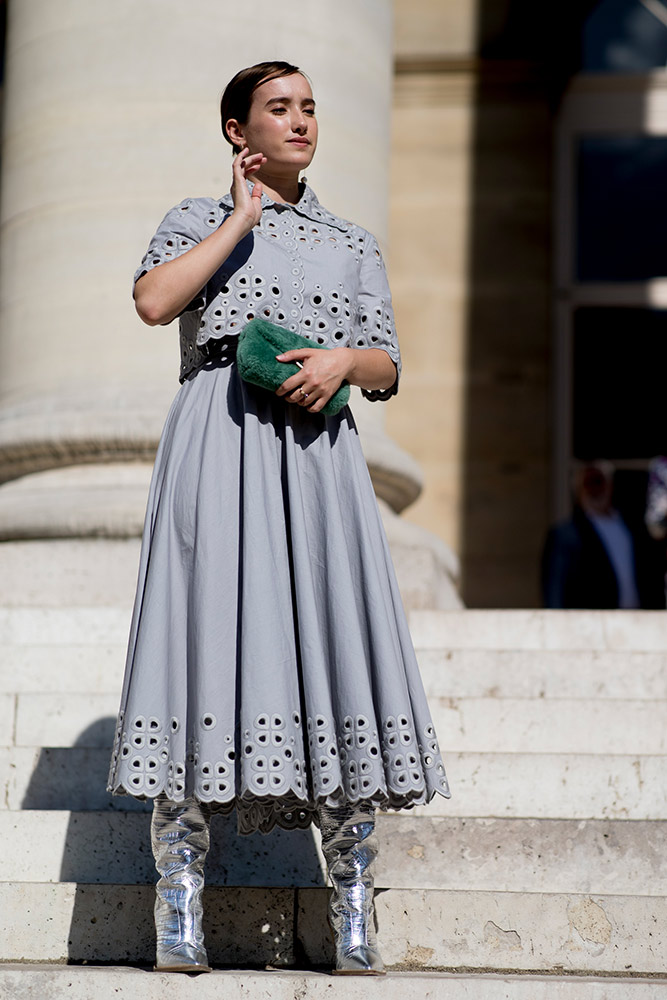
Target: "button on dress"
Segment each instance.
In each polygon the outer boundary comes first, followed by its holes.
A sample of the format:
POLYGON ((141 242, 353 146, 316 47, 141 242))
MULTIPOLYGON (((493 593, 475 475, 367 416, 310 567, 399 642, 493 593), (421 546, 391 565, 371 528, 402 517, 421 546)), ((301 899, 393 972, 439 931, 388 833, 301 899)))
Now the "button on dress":
MULTIPOLYGON (((382 808, 405 808, 450 793, 371 482, 350 408, 325 418, 241 380, 234 361, 238 333, 252 317, 265 318, 327 347, 383 348, 396 364, 396 382, 384 390, 361 390, 370 399, 386 399, 397 390, 400 360, 385 269, 377 243, 369 232, 326 211, 306 184, 296 205, 277 203, 262 195, 263 216, 180 317, 181 383, 161 435, 149 495, 123 687, 108 790, 149 799, 163 792, 175 802, 192 795, 224 812, 236 808, 240 833, 307 826, 316 816, 317 805, 367 800, 382 808)), ((190 249, 223 223, 234 207, 230 197, 187 199, 166 213, 134 278, 190 249)))

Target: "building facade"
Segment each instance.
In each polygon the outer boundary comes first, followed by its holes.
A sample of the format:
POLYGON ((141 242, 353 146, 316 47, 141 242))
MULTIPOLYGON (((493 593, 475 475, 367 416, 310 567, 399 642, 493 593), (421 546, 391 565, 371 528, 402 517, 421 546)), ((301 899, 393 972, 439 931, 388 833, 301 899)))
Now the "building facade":
POLYGON ((301 63, 313 76, 321 109, 323 139, 311 179, 325 204, 373 229, 385 245, 406 366, 400 395, 383 408, 357 407, 370 467, 389 522, 417 573, 438 574, 449 557, 424 531, 443 540, 460 561, 462 597, 469 607, 538 605, 539 555, 548 524, 568 511, 571 468, 581 459, 605 457, 617 463, 623 502, 640 516, 648 459, 663 450, 659 409, 666 271, 662 246, 662 161, 667 156, 666 7, 661 0, 619 0, 540 6, 524 0, 351 0, 347 4, 287 5, 277 24, 270 4, 259 4, 260 31, 252 35, 231 5, 126 0, 102 9, 79 0, 56 6, 46 0, 9 0, 3 135, 0 318, 0 508, 3 539, 137 537, 151 457, 175 383, 177 352, 174 330, 142 328, 132 309, 127 278, 162 212, 184 195, 226 190, 229 164, 215 117, 215 97, 225 80, 243 64, 277 56, 301 63))

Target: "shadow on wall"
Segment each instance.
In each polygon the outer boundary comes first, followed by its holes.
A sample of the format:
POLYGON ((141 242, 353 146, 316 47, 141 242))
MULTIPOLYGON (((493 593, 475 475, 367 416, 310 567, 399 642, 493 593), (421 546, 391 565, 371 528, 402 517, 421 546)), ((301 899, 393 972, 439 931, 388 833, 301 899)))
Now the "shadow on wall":
POLYGON ((469 607, 539 607, 539 556, 550 517, 551 429, 550 425, 552 226, 552 140, 554 113, 559 94, 577 65, 580 25, 592 5, 590 0, 565 0, 559 4, 536 4, 531 0, 478 0, 478 51, 471 166, 465 378, 466 386, 463 444, 464 471, 460 546, 463 601, 469 607))
MULTIPOLYGON (((110 796, 105 790, 116 719, 104 716, 85 728, 71 748, 42 748, 22 803, 22 809, 59 811, 52 824, 62 851, 58 880, 70 889, 72 904, 67 956, 69 963, 100 962, 152 963, 155 949, 153 914, 155 872, 150 844, 151 804, 126 796, 110 796)), ((205 898, 205 928, 210 960, 217 965, 292 964, 295 935, 296 887, 322 887, 326 884, 313 831, 275 831, 269 835, 238 836, 235 816, 213 816, 205 898)))

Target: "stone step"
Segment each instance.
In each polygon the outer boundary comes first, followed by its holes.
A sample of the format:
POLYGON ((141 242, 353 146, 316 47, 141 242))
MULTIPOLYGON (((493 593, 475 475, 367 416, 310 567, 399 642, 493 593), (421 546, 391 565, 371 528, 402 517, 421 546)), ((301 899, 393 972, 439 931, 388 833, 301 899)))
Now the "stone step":
POLYGON ((552 650, 595 650, 664 652, 667 648, 667 616, 661 611, 612 611, 482 610, 467 609, 462 611, 412 611, 409 619, 413 640, 417 649, 552 650))
MULTIPOLYGON (((428 697, 561 698, 583 698, 645 700, 667 700, 667 653, 598 651, 528 650, 418 650, 418 661, 428 697)), ((22 643, 0 646, 0 693, 54 693, 83 692, 119 694, 124 670, 126 644, 43 645, 22 643)))
POLYGON ((102 644, 126 645, 132 610, 128 607, 92 606, 55 608, 47 607, 0 607, 0 645, 47 645, 52 646, 102 644))
POLYGON ((667 700, 667 652, 619 652, 608 650, 461 650, 437 649, 433 650, 417 650, 419 665, 428 698, 454 696, 461 698, 562 698, 650 700, 667 700))
MULTIPOLYGON (((127 605, 131 603, 136 585, 140 548, 140 538, 119 539, 103 538, 74 539, 70 538, 12 542, 4 541, 0 544, 0 605, 6 607, 61 607, 127 605)), ((136 474, 136 465, 132 471, 136 474)))
MULTIPOLYGON (((449 753, 445 760, 454 795, 447 801, 438 796, 426 807, 415 807, 414 815, 456 817, 509 817, 654 820, 667 819, 667 756, 649 755, 503 754, 449 753)), ((100 722, 105 734, 105 746, 98 748, 15 748, 0 750, 0 809, 136 810, 146 808, 145 804, 129 796, 111 797, 105 791, 110 759, 109 745, 114 720, 109 718, 100 722)))
MULTIPOLYGON (((667 701, 582 699, 503 699, 491 698, 431 698, 430 705, 434 723, 444 752, 618 754, 667 754, 667 701)), ((109 746, 112 723, 118 708, 119 694, 67 693, 17 694, 15 718, 11 695, 0 695, 0 722, 6 722, 6 728, 0 729, 0 741, 12 734, 15 745, 24 747, 109 746)))
POLYGON ((428 806, 414 808, 417 815, 430 815, 492 817, 660 819, 667 818, 667 783, 664 776, 667 757, 631 755, 463 753, 445 755, 445 761, 453 793, 451 801, 436 796, 428 806))
POLYGON ((532 975, 462 974, 439 972, 391 972, 381 978, 331 976, 327 973, 284 970, 258 971, 215 970, 211 975, 192 977, 156 973, 144 968, 46 965, 6 965, 0 965, 0 995, 28 1000, 146 1000, 248 1000, 358 1000, 381 997, 385 1000, 663 1000, 667 994, 667 980, 621 977, 536 976, 532 975))
MULTIPOLYGON (((667 944, 667 899, 662 897, 389 889, 376 894, 379 946, 388 967, 540 972, 545 971, 650 975, 664 975, 667 944)), ((152 920, 154 889, 148 886, 17 883, 0 883, 0 961, 125 963, 152 961, 154 948, 152 920)), ((215 964, 292 965, 297 952, 309 965, 328 965, 331 961, 331 941, 326 922, 328 890, 321 888, 295 890, 209 887, 204 893, 205 927, 210 960, 215 964)))
MULTIPOLYGON (((661 611, 553 611, 475 610, 457 611, 413 611, 410 615, 410 625, 414 643, 418 650, 537 650, 663 652, 667 649, 667 617, 661 611)), ((0 607, 0 644, 68 644, 113 643, 123 646, 127 640, 131 611, 130 604, 114 606, 48 607, 0 607)))
MULTIPOLYGON (((632 895, 639 887, 646 896, 667 896, 667 822, 419 818, 405 814, 379 814, 377 823, 380 851, 375 880, 378 887, 396 889, 438 889, 519 893, 582 893, 606 895, 632 895)), ((149 814, 26 810, 0 813, 0 839, 13 865, 1 875, 11 881, 119 884, 153 884, 155 876, 150 846, 149 814)), ((209 885, 302 888, 327 884, 318 831, 275 831, 269 835, 237 836, 235 817, 213 816, 212 845, 207 866, 207 881, 209 885)))
MULTIPOLYGON (((578 612, 415 612, 412 617, 414 638, 423 640, 417 651, 427 693, 433 697, 458 697, 553 698, 667 699, 667 646, 641 651, 651 644, 649 632, 655 632, 653 612, 615 612, 622 622, 625 616, 649 616, 650 628, 645 636, 643 627, 638 631, 634 650, 622 642, 618 648, 607 645, 608 634, 587 649, 576 649, 581 622, 578 612), (563 648, 542 648, 533 642, 552 642, 543 616, 524 634, 517 626, 512 633, 511 619, 531 619, 549 614, 556 614, 567 639, 563 648), (480 626, 480 615, 493 617, 500 623, 490 648, 483 648, 489 638, 480 626), (503 647, 502 638, 512 640, 516 646, 503 647), (423 622, 429 624, 429 635, 424 635, 423 622)), ((118 692, 121 683, 130 618, 130 608, 91 607, 87 608, 5 608, 0 611, 0 693, 40 691, 118 692)), ((590 612, 603 618, 611 613, 590 612)))
POLYGON ((0 646, 0 693, 106 693, 120 695, 125 661, 126 645, 100 643, 81 645, 55 645, 13 644, 0 646))

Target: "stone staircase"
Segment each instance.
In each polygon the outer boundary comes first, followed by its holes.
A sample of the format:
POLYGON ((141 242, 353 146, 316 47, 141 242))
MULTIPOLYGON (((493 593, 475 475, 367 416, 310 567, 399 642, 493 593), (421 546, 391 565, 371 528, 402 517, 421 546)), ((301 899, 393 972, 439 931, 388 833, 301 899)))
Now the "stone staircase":
POLYGON ((237 838, 232 820, 214 817, 206 903, 207 942, 214 965, 279 971, 221 971, 195 979, 146 973, 152 957, 153 872, 146 806, 128 799, 111 799, 104 790, 131 609, 119 596, 130 593, 136 550, 100 542, 95 561, 115 580, 98 592, 82 583, 70 546, 34 592, 22 582, 40 547, 1 546, 0 569, 15 569, 13 588, 4 572, 0 607, 1 835, 6 862, 0 879, 0 997, 145 1000, 189 996, 353 999, 381 989, 383 997, 640 1000, 667 996, 667 616, 661 613, 489 611, 413 612, 412 630, 453 789, 453 798, 409 813, 381 815, 377 905, 381 950, 392 972, 384 981, 337 979, 296 969, 326 967, 332 954, 325 921, 326 891, 318 838, 311 831, 237 838))

